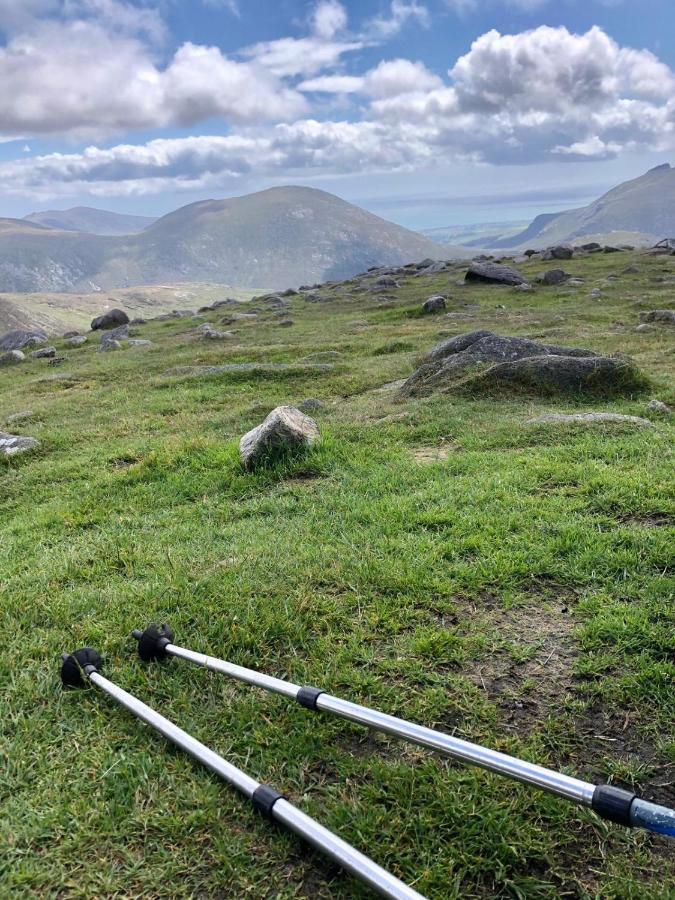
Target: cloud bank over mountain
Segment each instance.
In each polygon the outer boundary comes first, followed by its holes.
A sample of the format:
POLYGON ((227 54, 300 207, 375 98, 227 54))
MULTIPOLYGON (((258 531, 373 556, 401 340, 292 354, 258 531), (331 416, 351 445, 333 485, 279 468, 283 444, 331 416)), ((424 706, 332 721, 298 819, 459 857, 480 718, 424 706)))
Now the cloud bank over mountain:
MULTIPOLYGON (((58 137, 72 143, 54 151, 0 161, 0 187, 6 193, 42 199, 86 193, 93 196, 149 195, 168 190, 229 190, 248 175, 293 178, 360 172, 404 172, 441 163, 512 164, 607 159, 627 151, 668 151, 675 147, 675 73, 651 51, 621 45, 597 25, 582 33, 543 25, 512 35, 490 30, 477 37, 464 55, 449 60, 442 74, 418 59, 386 56, 387 42, 407 27, 432 28, 435 20, 429 5, 413 0, 392 0, 385 14, 353 22, 340 0, 323 0, 310 7, 297 35, 255 42, 228 54, 218 47, 186 41, 171 48, 166 24, 155 6, 119 0, 7 0, 0 11, 0 26, 7 40, 0 48, 0 132, 5 139, 58 137), (358 70, 362 52, 375 46, 383 58, 376 65, 358 70), (136 143, 132 136, 140 131, 154 133, 136 143)), ((242 5, 222 4, 224 15, 245 16, 242 5)), ((460 14, 471 12, 471 3, 464 0, 453 5, 460 14)), ((514 5, 531 10, 544 4, 521 0, 514 5)))

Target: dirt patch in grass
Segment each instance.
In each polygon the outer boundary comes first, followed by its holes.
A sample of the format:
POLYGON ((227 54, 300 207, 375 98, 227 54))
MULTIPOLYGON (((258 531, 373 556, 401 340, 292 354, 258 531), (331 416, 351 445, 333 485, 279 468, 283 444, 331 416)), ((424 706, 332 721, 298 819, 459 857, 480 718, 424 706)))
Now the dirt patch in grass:
POLYGON ((472 634, 493 634, 497 646, 464 665, 462 675, 478 687, 500 711, 504 727, 522 733, 545 721, 550 714, 558 711, 566 696, 572 692, 572 668, 578 652, 572 633, 576 624, 563 601, 542 601, 506 608, 490 594, 480 600, 460 602, 457 609, 458 624, 466 623, 472 634))
POLYGON ((423 465, 433 464, 447 460, 452 452, 456 449, 454 445, 448 444, 437 447, 423 447, 412 450, 413 458, 419 463, 423 465))
POLYGON ((617 517, 616 521, 623 525, 635 525, 648 528, 671 527, 675 525, 675 517, 667 513, 656 512, 649 514, 627 514, 617 517))

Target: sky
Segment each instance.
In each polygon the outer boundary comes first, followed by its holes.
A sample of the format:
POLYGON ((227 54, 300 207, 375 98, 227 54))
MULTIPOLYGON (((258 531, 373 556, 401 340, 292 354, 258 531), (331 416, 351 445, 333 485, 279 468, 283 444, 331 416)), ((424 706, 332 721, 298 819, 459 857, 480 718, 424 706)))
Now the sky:
POLYGON ((245 194, 279 184, 301 184, 327 190, 411 228, 531 219, 539 213, 583 205, 618 183, 663 162, 675 162, 675 1, 663 0, 158 0, 0 0, 0 216, 21 216, 38 209, 89 205, 129 213, 159 215, 196 200, 245 194))

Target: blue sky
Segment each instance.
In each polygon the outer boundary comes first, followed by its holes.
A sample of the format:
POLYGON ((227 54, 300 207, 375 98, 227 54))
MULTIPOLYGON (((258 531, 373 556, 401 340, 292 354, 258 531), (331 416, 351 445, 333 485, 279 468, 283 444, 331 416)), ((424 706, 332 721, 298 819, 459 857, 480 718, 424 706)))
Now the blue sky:
POLYGON ((129 212, 159 214, 194 200, 240 194, 278 184, 305 184, 329 190, 411 228, 528 218, 540 212, 581 205, 616 183, 675 157, 675 9, 672 0, 360 0, 161 0, 0 0, 0 215, 21 216, 35 209, 85 204, 129 212))

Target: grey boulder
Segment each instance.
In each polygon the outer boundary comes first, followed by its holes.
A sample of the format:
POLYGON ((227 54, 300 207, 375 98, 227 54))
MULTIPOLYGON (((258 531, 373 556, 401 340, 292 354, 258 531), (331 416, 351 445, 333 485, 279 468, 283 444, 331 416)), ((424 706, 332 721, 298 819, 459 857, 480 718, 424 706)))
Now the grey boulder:
POLYGON ((0 350, 4 351, 21 350, 26 347, 39 345, 47 340, 47 334, 40 329, 25 330, 23 329, 18 329, 5 333, 0 339, 0 350))
POLYGON ((35 448, 39 446, 39 441, 33 438, 9 434, 0 431, 0 455, 7 457, 17 455, 35 448))
POLYGON ((102 333, 100 339, 101 349, 106 343, 116 342, 120 342, 129 338, 129 327, 126 323, 111 330, 108 330, 102 333))
POLYGON ((542 259, 547 260, 554 260, 552 259, 564 260, 571 259, 574 252, 572 247, 568 245, 557 245, 547 249, 542 256, 542 259))
POLYGON ((543 284, 548 286, 552 286, 560 284, 564 282, 571 277, 561 269, 557 268, 548 271, 544 273, 539 277, 539 281, 543 284))
POLYGON ((112 339, 101 343, 99 349, 102 352, 106 352, 117 351, 123 349, 121 344, 118 340, 112 339))
POLYGON ((90 326, 92 331, 99 330, 105 330, 115 328, 121 325, 129 324, 129 317, 123 310, 117 309, 113 309, 93 319, 90 326))
POLYGON ((296 408, 291 406, 280 406, 273 410, 260 425, 248 432, 241 438, 239 448, 242 463, 248 471, 261 464, 271 461, 280 454, 301 451, 311 446, 319 438, 319 430, 315 421, 296 408))
POLYGON ((56 348, 52 346, 36 349, 30 353, 31 358, 39 359, 42 358, 52 358, 56 357, 56 348))
POLYGON ((87 342, 87 337, 82 335, 77 335, 70 338, 65 342, 67 346, 72 347, 77 347, 81 346, 87 342))
POLYGON ((446 309, 446 301, 444 297, 440 295, 435 295, 428 298, 424 303, 422 308, 423 314, 434 314, 442 311, 446 309))
POLYGON ((527 283, 525 277, 515 269, 509 266, 489 262, 473 261, 465 275, 465 282, 477 282, 497 284, 516 285, 527 283))
POLYGON ((646 323, 675 324, 675 310, 663 309, 659 309, 641 313, 639 317, 641 322, 646 323))
POLYGON ((600 356, 591 350, 538 343, 525 338, 501 336, 482 329, 451 338, 434 347, 422 361, 421 365, 404 383, 399 393, 399 397, 423 396, 433 392, 478 387, 486 388, 508 387, 541 393, 596 391, 600 393, 625 392, 643 387, 644 382, 631 361, 600 356))
POLYGON ((10 350, 10 351, 0 354, 0 366, 8 366, 17 364, 25 360, 25 354, 20 350, 10 350))

